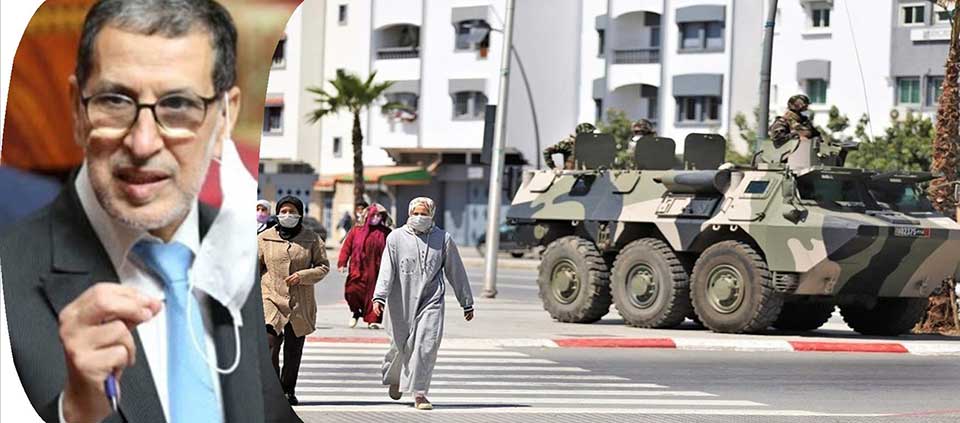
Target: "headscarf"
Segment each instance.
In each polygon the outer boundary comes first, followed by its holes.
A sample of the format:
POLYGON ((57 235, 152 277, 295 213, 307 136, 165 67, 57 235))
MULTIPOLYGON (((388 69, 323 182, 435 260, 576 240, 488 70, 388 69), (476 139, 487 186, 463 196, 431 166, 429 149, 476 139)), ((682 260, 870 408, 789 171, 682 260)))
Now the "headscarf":
MULTIPOLYGON (((416 207, 421 205, 425 206, 430 217, 433 218, 435 215, 435 204, 433 200, 427 197, 417 197, 410 202, 408 208, 408 221, 410 216, 412 216, 413 212, 416 207)), ((405 224, 404 227, 409 233, 417 234, 418 232, 412 228, 409 224, 405 224)))
POLYGON ((366 251, 368 247, 376 251, 382 251, 386 244, 386 234, 389 230, 384 219, 377 225, 372 225, 370 217, 382 212, 376 203, 365 209, 365 215, 367 218, 364 223, 355 229, 354 239, 351 251, 351 261, 355 263, 362 263, 366 251))
POLYGON ((292 196, 285 196, 278 201, 276 205, 276 215, 279 215, 281 207, 286 204, 291 204, 296 208, 300 218, 296 226, 292 228, 287 228, 278 224, 276 227, 277 232, 282 239, 287 240, 291 239, 298 235, 302 231, 303 223, 304 207, 302 201, 296 197, 292 196))

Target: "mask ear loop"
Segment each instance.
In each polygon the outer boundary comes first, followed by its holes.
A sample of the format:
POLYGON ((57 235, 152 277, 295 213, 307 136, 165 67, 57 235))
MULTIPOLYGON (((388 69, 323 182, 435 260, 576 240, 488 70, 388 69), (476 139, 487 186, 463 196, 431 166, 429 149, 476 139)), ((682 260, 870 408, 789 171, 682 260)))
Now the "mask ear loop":
MULTIPOLYGON (((239 333, 239 324, 233 323, 235 339, 235 359, 232 365, 225 369, 219 368, 216 363, 210 361, 206 353, 200 346, 193 331, 191 304, 195 301, 188 301, 186 308, 188 328, 193 346, 210 368, 211 367, 219 374, 225 375, 232 373, 237 369, 240 362, 241 354, 241 341, 239 333)), ((194 286, 191 278, 188 284, 188 295, 193 295, 194 286)))

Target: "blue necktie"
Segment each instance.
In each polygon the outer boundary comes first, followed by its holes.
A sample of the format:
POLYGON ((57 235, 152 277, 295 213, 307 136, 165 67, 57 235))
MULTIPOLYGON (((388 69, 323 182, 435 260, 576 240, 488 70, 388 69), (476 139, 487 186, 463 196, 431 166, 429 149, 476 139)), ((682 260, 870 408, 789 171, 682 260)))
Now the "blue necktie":
POLYGON ((195 345, 206 351, 205 331, 198 301, 188 290, 188 271, 193 259, 193 252, 181 243, 162 244, 157 242, 141 241, 134 246, 133 251, 164 282, 168 358, 167 362, 168 406, 171 423, 201 422, 206 423, 222 422, 221 405, 217 401, 209 367, 195 345), (190 316, 188 320, 188 301, 190 316))

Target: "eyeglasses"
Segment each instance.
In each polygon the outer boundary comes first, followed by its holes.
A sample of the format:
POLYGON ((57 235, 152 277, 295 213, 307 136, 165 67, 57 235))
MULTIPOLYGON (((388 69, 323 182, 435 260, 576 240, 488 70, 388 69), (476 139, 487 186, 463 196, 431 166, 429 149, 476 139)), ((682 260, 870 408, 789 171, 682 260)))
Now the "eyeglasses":
POLYGON ((204 122, 209 104, 219 99, 216 95, 206 98, 190 93, 177 93, 161 97, 154 104, 146 104, 138 103, 129 96, 116 93, 102 93, 81 99, 86 110, 89 122, 95 130, 105 130, 115 133, 110 135, 125 133, 130 130, 137 121, 141 109, 145 108, 150 109, 158 126, 166 135, 176 137, 188 137, 194 135, 196 131, 204 122))

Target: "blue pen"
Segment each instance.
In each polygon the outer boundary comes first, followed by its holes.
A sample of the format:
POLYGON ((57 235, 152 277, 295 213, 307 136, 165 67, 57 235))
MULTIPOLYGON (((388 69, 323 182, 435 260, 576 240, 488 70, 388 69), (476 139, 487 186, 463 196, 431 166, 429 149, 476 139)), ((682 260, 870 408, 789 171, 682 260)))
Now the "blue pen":
POLYGON ((104 382, 104 386, 106 395, 108 400, 109 401, 114 412, 118 412, 119 400, 119 393, 116 378, 114 374, 110 374, 104 382))

